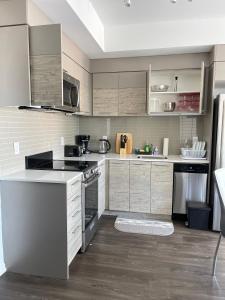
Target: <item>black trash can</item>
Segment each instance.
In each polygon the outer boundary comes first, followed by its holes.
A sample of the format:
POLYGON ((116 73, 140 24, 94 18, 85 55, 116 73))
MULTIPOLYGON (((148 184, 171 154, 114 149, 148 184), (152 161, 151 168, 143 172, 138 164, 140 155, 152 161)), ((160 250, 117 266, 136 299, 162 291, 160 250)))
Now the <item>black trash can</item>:
POLYGON ((203 203, 195 201, 187 201, 187 211, 188 227, 194 229, 208 230, 209 228, 209 216, 211 209, 206 203, 203 203))

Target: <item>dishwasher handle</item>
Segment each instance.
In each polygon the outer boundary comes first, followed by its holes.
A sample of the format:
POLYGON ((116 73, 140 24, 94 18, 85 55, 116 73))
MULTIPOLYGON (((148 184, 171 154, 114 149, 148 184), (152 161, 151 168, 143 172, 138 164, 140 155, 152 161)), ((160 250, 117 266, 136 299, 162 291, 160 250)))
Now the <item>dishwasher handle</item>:
POLYGON ((207 164, 199 164, 181 163, 177 163, 175 164, 174 165, 174 173, 193 173, 204 174, 208 174, 209 170, 209 165, 207 164))

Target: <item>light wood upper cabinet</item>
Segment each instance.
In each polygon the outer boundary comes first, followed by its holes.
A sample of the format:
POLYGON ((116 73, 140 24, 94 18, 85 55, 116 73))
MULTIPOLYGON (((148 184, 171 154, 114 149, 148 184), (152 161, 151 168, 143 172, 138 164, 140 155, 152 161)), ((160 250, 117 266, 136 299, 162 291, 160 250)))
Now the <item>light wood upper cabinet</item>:
POLYGON ((118 79, 119 81, 118 73, 100 73, 98 74, 93 74, 93 115, 96 116, 117 116, 118 114, 118 83, 119 85, 118 79))
POLYGON ((109 209, 112 210, 125 211, 129 211, 129 161, 128 161, 113 160, 109 162, 109 209))
POLYGON ((119 115, 145 115, 146 113, 147 89, 146 85, 147 85, 147 72, 124 72, 119 74, 119 115))
POLYGON ((121 73, 99 73, 93 75, 93 114, 96 115, 115 116, 138 115, 146 115, 146 98, 147 72, 123 72, 121 73))
POLYGON ((154 214, 159 214, 172 215, 172 205, 173 183, 173 164, 171 163, 163 163, 157 162, 159 163, 152 163, 151 176, 151 213, 154 214))
POLYGON ((132 161, 130 163, 130 211, 133 212, 137 212, 150 213, 150 183, 151 163, 146 162, 132 161))
POLYGON ((30 70, 29 47, 29 30, 27 25, 22 25, 20 26, 0 27, 0 95, 0 106, 29 106, 31 102, 30 77, 30 70))
POLYGON ((32 105, 55 106, 63 106, 63 83, 62 60, 62 55, 61 51, 62 47, 61 34, 61 24, 53 24, 51 25, 46 25, 30 27, 30 49, 31 71, 31 81, 32 101, 32 105))

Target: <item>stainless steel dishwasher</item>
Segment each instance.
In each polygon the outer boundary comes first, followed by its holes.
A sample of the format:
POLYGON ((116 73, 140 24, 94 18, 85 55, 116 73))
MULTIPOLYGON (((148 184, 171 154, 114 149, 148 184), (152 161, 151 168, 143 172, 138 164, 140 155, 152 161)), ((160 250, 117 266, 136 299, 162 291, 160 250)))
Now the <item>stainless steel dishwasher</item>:
POLYGON ((186 201, 193 201, 206 202, 207 188, 207 184, 208 172, 209 168, 208 164, 193 164, 185 163, 187 164, 180 163, 182 164, 174 164, 174 182, 173 205, 173 215, 180 214, 186 214, 186 201))

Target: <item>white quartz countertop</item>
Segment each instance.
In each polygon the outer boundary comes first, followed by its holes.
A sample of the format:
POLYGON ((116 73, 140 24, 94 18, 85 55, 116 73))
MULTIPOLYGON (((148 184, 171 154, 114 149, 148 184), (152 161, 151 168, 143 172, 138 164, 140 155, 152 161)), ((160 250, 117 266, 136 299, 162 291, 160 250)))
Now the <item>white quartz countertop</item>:
POLYGON ((169 155, 167 159, 163 159, 145 158, 141 158, 143 159, 137 158, 137 154, 132 154, 122 155, 114 153, 100 154, 93 153, 91 154, 87 154, 80 157, 55 157, 55 159, 69 160, 94 161, 101 162, 105 160, 109 160, 113 159, 120 160, 137 160, 141 161, 160 162, 183 163, 200 164, 209 163, 209 160, 189 160, 181 158, 181 156, 177 155, 169 155))
POLYGON ((58 183, 65 184, 70 182, 76 178, 81 177, 82 173, 80 172, 63 171, 59 171, 31 170, 24 170, 22 171, 10 174, 6 176, 1 177, 0 180, 5 181, 16 181, 31 182, 52 183, 58 183))

